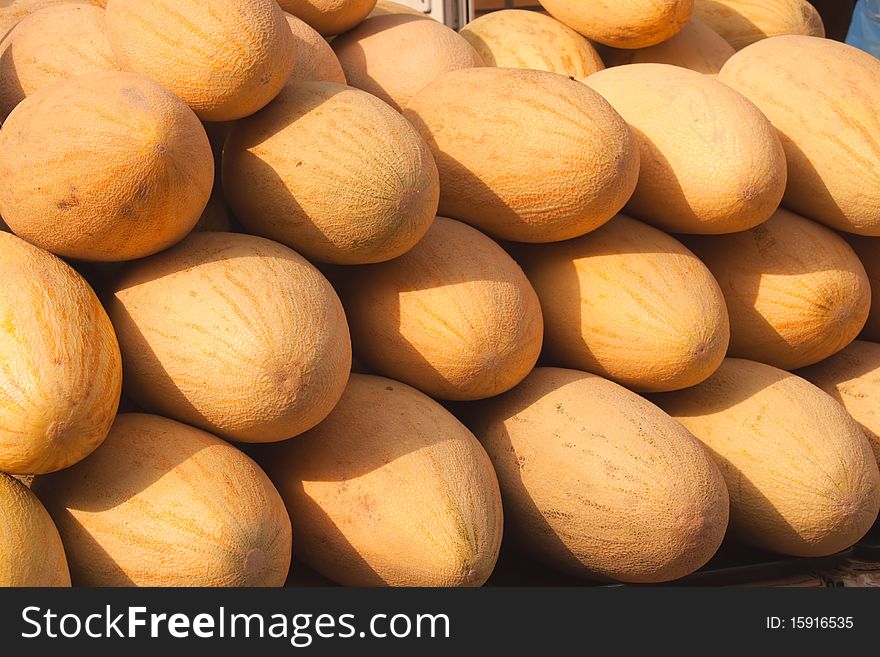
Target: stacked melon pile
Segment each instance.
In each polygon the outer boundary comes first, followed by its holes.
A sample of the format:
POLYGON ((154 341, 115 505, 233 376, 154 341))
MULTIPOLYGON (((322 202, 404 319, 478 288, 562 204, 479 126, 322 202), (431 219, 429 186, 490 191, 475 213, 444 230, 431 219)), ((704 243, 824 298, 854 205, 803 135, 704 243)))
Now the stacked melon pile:
POLYGON ((545 13, 510 10, 487 14, 457 32, 392 2, 308 0, 130 0, 37 2, 20 0, 0 11, 6 33, 0 46, 0 281, 0 585, 282 585, 303 566, 344 585, 481 586, 492 574, 502 544, 586 580, 664 583, 706 565, 725 539, 787 556, 827 556, 853 545, 872 527, 880 503, 880 321, 870 288, 880 286, 880 61, 822 36, 821 22, 805 2, 544 0, 545 13))

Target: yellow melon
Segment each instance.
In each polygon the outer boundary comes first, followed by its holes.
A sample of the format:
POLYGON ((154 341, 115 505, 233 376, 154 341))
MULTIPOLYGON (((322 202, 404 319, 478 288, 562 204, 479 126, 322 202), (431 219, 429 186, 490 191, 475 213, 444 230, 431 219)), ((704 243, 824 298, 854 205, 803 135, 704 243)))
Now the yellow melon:
POLYGON ((577 77, 585 77, 605 67, 602 60, 587 39, 549 16, 532 11, 511 9, 484 14, 461 29, 460 33, 477 51, 485 64, 489 66, 544 70, 577 77))
POLYGON ((841 230, 866 235, 880 236, 880 183, 880 142, 872 137, 880 132, 880 98, 874 91, 880 87, 880 61, 856 48, 827 39, 805 36, 780 36, 759 41, 736 54, 723 67, 718 79, 745 95, 759 107, 779 132, 787 157, 789 176, 784 203, 792 210, 841 230))
POLYGON ((737 51, 753 43, 768 37, 783 35, 801 35, 821 37, 825 36, 824 26, 819 12, 806 0, 694 0, 694 14, 709 25, 732 45, 737 51))
POLYGON ((654 401, 691 431, 711 452, 726 479, 730 496, 731 534, 738 539, 766 550, 794 556, 812 557, 829 555, 852 546, 873 525, 880 507, 880 473, 868 442, 858 425, 833 398, 803 379, 773 367, 751 361, 730 358, 707 381, 690 389, 658 396, 654 401))
POLYGON ((424 238, 408 253, 389 262, 343 271, 333 280, 340 295, 351 327, 354 350, 361 362, 378 373, 403 381, 436 398, 464 400, 494 396, 513 387, 532 370, 541 350, 543 326, 538 298, 519 266, 494 242, 478 231, 454 220, 438 217, 424 238))
POLYGON ((116 413, 120 395, 122 371, 119 348, 110 322, 98 299, 83 279, 64 262, 10 234, 0 232, 0 302, 0 471, 16 474, 46 473, 72 465, 93 451, 105 438, 116 413))
POLYGON ((345 586, 479 586, 490 576, 499 552, 503 524, 500 494, 491 462, 474 436, 439 404, 407 385, 381 377, 353 374, 340 403, 325 421, 301 437, 260 450, 259 456, 285 501, 297 528, 296 556, 323 575, 345 586))
POLYGON ((626 124, 605 100, 585 86, 562 75, 541 71, 482 67, 450 72, 420 92, 406 108, 405 115, 428 141, 440 171, 440 214, 467 222, 499 238, 524 242, 550 242, 572 238, 596 229, 617 213, 631 196, 638 177, 639 161, 637 144, 626 124))
POLYGON ((484 63, 477 51, 459 34, 437 21, 425 20, 406 14, 395 14, 370 18, 351 31, 334 39, 332 46, 342 66, 349 84, 377 96, 399 111, 423 88, 449 71, 480 66, 484 63))
MULTIPOLYGON (((3 0, 0 4, 0 37, 2 37, 10 30, 21 20, 32 13, 53 5, 64 4, 87 4, 89 0, 3 0)), ((92 4, 97 4, 97 2, 92 2, 92 4)))
POLYGON ((234 214, 248 230, 289 245, 311 259, 340 264, 364 264, 384 261, 404 254, 424 235, 436 215, 439 193, 438 172, 429 149, 409 123, 380 100, 364 92, 333 83, 305 82, 288 86, 267 109, 234 125, 227 139, 223 157, 223 189, 234 214))
POLYGON ((169 3, 162 0, 107 0, 106 23, 109 40, 121 68, 148 75, 179 96, 204 120, 219 121, 233 120, 252 114, 270 102, 286 83, 294 68, 295 45, 293 36, 282 11, 274 0, 179 0, 169 3))
POLYGON ((876 238, 844 234, 845 238, 853 249, 865 268, 872 292, 870 310, 862 334, 865 339, 873 341, 880 341, 880 239, 876 238))
POLYGON ((400 3, 389 0, 378 0, 375 6, 366 18, 383 15, 394 14, 405 14, 429 18, 423 11, 400 3))
POLYGON ((120 414, 104 444, 90 458, 65 471, 35 478, 32 487, 56 522, 66 549, 74 584, 81 586, 282 586, 287 576, 291 557, 291 525, 281 497, 261 468, 239 450, 209 433, 155 415, 120 414))
POLYGON ((611 68, 584 79, 584 83, 602 95, 631 126, 641 148, 641 169, 637 187, 626 211, 669 232, 714 234, 741 231, 766 221, 780 205, 786 184, 786 162, 781 143, 771 125, 756 107, 740 94, 708 76, 679 67, 662 64, 636 64, 611 68))
POLYGON ((195 225, 210 195, 214 172, 210 144, 197 118, 183 102, 153 81, 135 73, 105 72, 78 76, 33 93, 18 105, 0 130, 0 212, 13 232, 40 247, 63 256, 90 260, 115 261, 139 258, 167 248, 182 239, 195 225))
POLYGON ((234 223, 234 219, 223 196, 222 189, 215 187, 203 212, 193 230, 201 232, 229 232, 233 231, 234 223))
POLYGON ((324 36, 336 35, 350 30, 360 23, 374 8, 377 0, 277 0, 283 10, 304 21, 324 36))
POLYGON ((871 303, 870 285, 864 269, 853 251, 841 237, 825 227, 785 210, 779 210, 768 222, 751 230, 729 235, 691 238, 685 242, 704 262, 719 282, 730 313, 731 334, 730 355, 770 364, 783 369, 793 369, 815 363, 842 349, 858 335, 865 323, 871 303))
POLYGON ((288 80, 288 84, 295 84, 302 81, 325 81, 346 84, 345 76, 341 66, 335 54, 327 41, 315 30, 303 21, 289 14, 284 14, 294 36, 295 66, 293 73, 288 80))
POLYGON ((545 324, 545 354, 552 363, 600 374, 637 391, 666 391, 692 386, 704 380, 719 366, 727 350, 729 338, 728 315, 721 291, 706 267, 679 242, 660 231, 625 216, 618 216, 600 229, 578 239, 549 245, 523 247, 514 252, 540 298, 545 324))

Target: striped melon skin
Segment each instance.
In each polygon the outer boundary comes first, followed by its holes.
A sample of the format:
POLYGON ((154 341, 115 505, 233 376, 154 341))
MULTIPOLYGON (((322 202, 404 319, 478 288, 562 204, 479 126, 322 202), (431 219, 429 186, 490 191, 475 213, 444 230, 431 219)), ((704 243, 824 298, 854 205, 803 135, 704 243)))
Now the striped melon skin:
POLYGON ((152 258, 133 263, 119 276, 107 308, 119 338, 125 369, 126 394, 140 407, 197 426, 225 438, 245 442, 267 442, 288 439, 314 426, 330 412, 343 390, 350 367, 350 340, 342 306, 327 280, 295 251, 258 237, 228 233, 194 233, 178 246, 152 258))
POLYGON ((760 40, 770 37, 784 35, 799 35, 825 37, 825 29, 819 12, 806 0, 694 0, 694 14, 709 25, 732 45, 737 51, 760 40))
POLYGON ((16 474, 47 473, 67 467, 87 456, 104 440, 115 416, 120 397, 122 369, 119 347, 110 322, 97 297, 80 275, 62 261, 4 231, 0 236, 0 279, 6 283, 0 288, 0 471, 16 474))
POLYGON ((5 118, 25 96, 62 80, 87 73, 112 70, 117 68, 104 28, 104 10, 84 4, 51 5, 32 14, 21 21, 0 41, 0 117, 5 118))
POLYGON ((310 259, 338 264, 365 264, 385 261, 405 253, 426 233, 436 213, 439 195, 439 181, 436 165, 426 144, 407 121, 380 100, 364 92, 337 84, 322 82, 305 82, 288 86, 268 109, 233 126, 223 150, 223 189, 231 208, 247 230, 289 245, 310 259))
POLYGON ((340 64, 328 42, 315 30, 303 21, 289 14, 284 14, 294 37, 294 47, 295 51, 294 60, 296 64, 293 73, 288 80, 288 84, 296 84, 303 81, 325 81, 346 84, 345 76, 340 64))
POLYGON ((324 36, 330 36, 349 31, 360 23, 374 8, 377 0, 277 0, 283 10, 304 21, 324 36))
POLYGON ((426 18, 430 18, 426 14, 418 9, 413 8, 407 5, 389 0, 378 0, 375 6, 366 18, 383 15, 394 14, 406 14, 426 18))
POLYGON ((871 297, 871 304, 867 320, 862 333, 863 338, 873 341, 880 341, 880 239, 876 238, 844 234, 845 238, 853 249, 863 265, 867 274, 872 292, 871 297))
POLYGON ((218 121, 234 120, 254 113, 271 101, 286 83, 295 67, 294 38, 281 10, 275 0, 173 0, 108 0, 106 11, 107 33, 121 69, 142 73, 154 79, 184 100, 203 120, 218 121))
POLYGON ((198 119, 182 101, 150 79, 135 73, 103 72, 75 77, 33 93, 20 103, 6 121, 0 134, 0 212, 14 233, 44 249, 63 256, 95 261, 120 261, 144 257, 177 243, 194 227, 210 195, 214 174, 210 144, 198 119))
POLYGON ((880 473, 868 442, 858 425, 833 398, 803 379, 765 364, 733 358, 727 359, 713 376, 694 388, 659 396, 653 401, 692 432, 710 450, 726 479, 730 497, 730 532, 736 539, 763 549, 792 556, 813 557, 830 555, 851 546, 867 532, 877 517, 880 506, 880 473))
POLYGON ((656 229, 621 215, 591 234, 562 243, 519 248, 515 254, 540 298, 545 325, 544 353, 550 362, 599 374, 637 391, 668 391, 695 385, 708 377, 720 364, 728 348, 729 320, 721 291, 706 267, 679 242, 656 229))
POLYGON ((550 17, 533 11, 511 9, 492 12, 479 17, 461 29, 460 33, 477 51, 485 64, 489 66, 543 70, 578 77, 585 77, 604 68, 604 64, 591 44, 581 35, 550 17))
MULTIPOLYGON (((7 32, 13 28, 18 22, 30 14, 50 6, 62 4, 88 4, 88 0, 6 0, 0 4, 0 37, 5 36, 7 32)), ((98 4, 93 1, 92 4, 98 4)))
POLYGON ((693 12, 694 0, 539 0, 541 4, 551 16, 595 42, 614 47, 633 49, 651 46, 673 37, 687 23, 693 12))
POLYGON ((690 70, 663 64, 635 64, 608 69, 584 79, 584 83, 602 95, 630 125, 641 148, 641 169, 638 184, 626 212, 668 231, 684 233, 715 234, 745 230, 766 221, 780 205, 786 186, 786 162, 781 143, 772 126, 756 107, 740 94, 714 79, 690 70))
POLYGON ((880 130, 880 99, 874 91, 880 87, 880 62, 863 51, 831 40, 805 36, 780 36, 760 41, 737 53, 722 69, 719 79, 752 100, 769 119, 779 133, 786 153, 789 175, 784 204, 798 213, 844 231, 865 235, 880 236, 880 174, 880 143, 874 137, 880 130))
POLYGON ((313 430, 296 439, 261 449, 258 455, 284 499, 297 528, 296 557, 321 574, 344 586, 480 586, 490 576, 499 553, 503 522, 500 493, 491 462, 475 437, 443 407, 410 386, 382 377, 353 374, 341 400, 330 416, 313 430))
POLYGON ((619 211, 631 196, 638 177, 639 159, 637 145, 627 125, 603 98, 580 83, 552 72, 484 67, 452 71, 420 92, 406 108, 405 115, 425 138, 436 159, 440 174, 440 214, 464 221, 498 238, 523 242, 550 242, 573 238, 600 227, 619 211))
POLYGON ((470 425, 489 453, 499 477, 509 535, 533 555, 559 569, 577 575, 637 583, 662 582, 681 578, 705 564, 721 544, 728 522, 728 494, 721 473, 697 440, 683 427, 651 403, 620 386, 595 375, 565 369, 537 368, 513 391, 478 404, 468 413, 470 425))
POLYGON ((36 496, 22 483, 10 476, 0 473, 0 588, 13 587, 69 587, 71 583, 65 552, 58 532, 51 518, 36 496))
POLYGON ((332 46, 342 66, 349 84, 375 95, 399 111, 423 88, 449 71, 481 66, 485 63, 475 49, 462 36, 440 23, 405 14, 396 14, 370 18, 351 31, 333 40, 332 46))
POLYGON ((283 586, 291 560, 291 524, 282 500, 263 470, 239 450, 213 435, 168 419, 146 414, 119 414, 105 443, 88 459, 65 471, 35 478, 31 488, 47 507, 58 527, 67 552, 73 583, 78 586, 283 586))
POLYGON ((479 231, 456 221, 438 217, 424 238, 408 253, 389 262, 340 272, 334 279, 351 326, 354 349, 359 360, 377 373, 403 381, 438 399, 471 400, 493 396, 512 388, 532 370, 541 350, 543 323, 538 298, 519 266, 495 243, 479 231))
POLYGON ((870 284, 864 269, 853 251, 842 238, 827 228, 781 208, 768 222, 751 230, 729 235, 687 239, 685 243, 703 260, 720 284, 730 313, 731 333, 730 354, 790 370, 818 362, 842 349, 858 336, 867 318, 871 301, 870 284))

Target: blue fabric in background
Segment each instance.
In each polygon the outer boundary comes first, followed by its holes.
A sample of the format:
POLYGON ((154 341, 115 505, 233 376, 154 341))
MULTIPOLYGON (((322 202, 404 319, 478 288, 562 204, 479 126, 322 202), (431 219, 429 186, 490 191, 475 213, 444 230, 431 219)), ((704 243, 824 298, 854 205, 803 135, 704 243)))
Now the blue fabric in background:
POLYGON ((854 13, 851 25, 846 39, 847 43, 872 54, 880 59, 880 0, 858 0, 854 13))

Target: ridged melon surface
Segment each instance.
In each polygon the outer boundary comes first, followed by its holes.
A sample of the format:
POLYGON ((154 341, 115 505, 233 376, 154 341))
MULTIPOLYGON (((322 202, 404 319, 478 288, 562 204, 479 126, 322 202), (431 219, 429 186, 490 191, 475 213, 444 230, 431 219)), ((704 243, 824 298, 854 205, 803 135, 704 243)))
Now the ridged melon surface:
POLYGON ((336 35, 350 30, 359 24, 374 8, 377 0, 277 0, 283 10, 299 18, 304 21, 324 36, 336 35))
POLYGON ((880 238, 858 236, 844 233, 844 237, 853 249, 864 267, 871 287, 871 304, 867 320, 862 333, 863 338, 875 342, 880 341, 880 238))
POLYGON ((294 54, 295 67, 293 73, 288 80, 288 84, 295 84, 302 81, 325 81, 346 84, 345 76, 341 66, 335 54, 327 41, 315 30, 303 21, 289 14, 284 15, 291 29, 294 39, 295 56, 294 54))
MULTIPOLYGON (((4 36, 11 29, 21 20, 30 14, 50 6, 62 4, 88 4, 88 0, 5 0, 0 5, 0 37, 4 36)), ((96 1, 91 4, 97 4, 96 1)))
POLYGON ((784 35, 799 35, 825 37, 825 31, 822 19, 818 11, 806 0, 694 0, 694 15, 707 23, 736 49, 740 50, 753 43, 768 37, 784 35))

